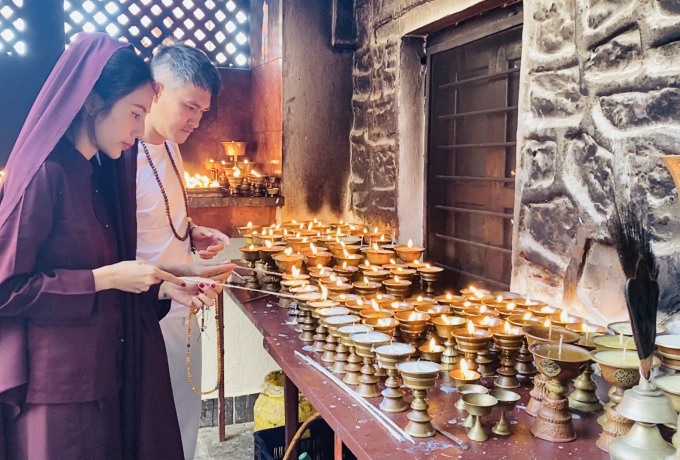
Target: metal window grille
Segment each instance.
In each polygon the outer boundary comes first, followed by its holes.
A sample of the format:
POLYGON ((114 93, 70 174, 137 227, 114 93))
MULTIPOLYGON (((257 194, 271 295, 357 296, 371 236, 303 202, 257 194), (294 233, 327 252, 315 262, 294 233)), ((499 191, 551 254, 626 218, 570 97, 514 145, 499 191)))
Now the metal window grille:
POLYGON ((514 178, 521 44, 521 26, 515 26, 502 32, 486 35, 497 30, 493 22, 483 22, 488 27, 468 28, 485 37, 457 45, 462 33, 442 35, 441 46, 433 40, 429 57, 429 129, 427 222, 428 227, 427 248, 435 263, 444 268, 456 287, 462 287, 470 282, 494 289, 508 289, 511 273, 512 223, 514 204, 514 178))
POLYGON ((24 0, 7 0, 0 3, 0 55, 10 55, 8 56, 22 55, 26 53, 26 27, 25 20, 23 16, 24 0))
POLYGON ((247 67, 249 60, 249 43, 248 0, 88 0, 82 1, 64 0, 65 20, 65 32, 67 41, 71 41, 78 32, 83 31, 91 32, 96 31, 103 32, 131 43, 144 58, 150 58, 157 45, 179 42, 200 48, 218 65, 226 67, 247 67))

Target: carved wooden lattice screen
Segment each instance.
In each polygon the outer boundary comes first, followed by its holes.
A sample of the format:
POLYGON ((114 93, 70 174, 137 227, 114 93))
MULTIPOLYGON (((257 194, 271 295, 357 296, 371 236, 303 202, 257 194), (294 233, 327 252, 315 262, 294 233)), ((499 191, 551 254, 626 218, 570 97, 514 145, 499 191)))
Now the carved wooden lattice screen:
POLYGON ((0 3, 0 54, 7 55, 23 55, 26 51, 26 31, 25 20, 23 16, 24 0, 8 0, 0 3))
MULTIPOLYGON (((485 37, 455 47, 435 46, 447 42, 434 40, 429 53, 429 104, 427 226, 427 247, 430 258, 446 270, 454 286, 459 288, 470 283, 480 284, 491 289, 505 289, 509 287, 511 271, 512 222, 514 206, 514 179, 521 40, 521 25, 492 35, 498 28, 491 26, 485 30, 471 29, 470 34, 485 37)), ((454 39, 460 40, 461 35, 459 30, 454 39)))
POLYGON ((146 58, 150 58, 154 49, 161 44, 173 42, 182 42, 205 51, 212 60, 220 66, 231 67, 247 67, 249 60, 249 45, 248 0, 88 0, 84 1, 64 0, 66 38, 70 41, 80 30, 104 32, 129 42, 146 58))

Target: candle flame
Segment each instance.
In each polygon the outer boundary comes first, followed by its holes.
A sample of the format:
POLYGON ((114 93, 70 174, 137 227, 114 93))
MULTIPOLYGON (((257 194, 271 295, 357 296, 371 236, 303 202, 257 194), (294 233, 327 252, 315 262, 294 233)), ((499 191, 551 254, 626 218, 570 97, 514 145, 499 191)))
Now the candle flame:
POLYGON ((394 282, 398 284, 399 282, 399 277, 395 275, 394 278, 394 282))
POLYGON ((479 310, 481 315, 487 311, 487 307, 486 305, 482 305, 479 310))
POLYGON ((484 316, 481 323, 486 326, 492 326, 495 322, 495 317, 489 316, 484 316))
POLYGON ((402 267, 398 267, 397 269, 397 273, 398 272, 402 273, 403 272, 403 268, 402 267))
POLYGON ((313 226, 313 224, 311 221, 308 225, 308 230, 312 230, 313 226))
POLYGON ((338 287, 342 287, 342 281, 339 279, 337 279, 336 286, 338 287))
POLYGON ((383 242, 385 241, 385 236, 386 235, 382 234, 380 236, 380 241, 383 242))
MULTIPOLYGON (((349 258, 350 254, 349 253, 345 248, 343 251, 343 254, 345 258, 349 258)), ((345 264, 347 263, 345 262, 344 262, 345 264)))
POLYGON ((465 301, 463 305, 463 306, 467 308, 468 307, 472 306, 472 303, 469 301, 465 301))
POLYGON ((417 298, 418 303, 419 302, 422 302, 423 301, 423 297, 419 295, 417 298))
POLYGON ((414 262, 415 265, 420 265, 420 263, 419 259, 416 259, 414 262))
POLYGON ((371 268, 372 272, 377 273, 378 271, 378 267, 376 266, 372 266, 371 268))
POLYGON ((530 312, 528 312, 523 315, 523 320, 528 320, 532 319, 532 313, 530 312))
POLYGON ((408 321, 412 321, 416 320, 418 316, 416 312, 411 312, 408 317, 408 321))
POLYGON ((241 173, 240 169, 236 167, 235 169, 234 167, 234 171, 233 176, 236 177, 240 177, 241 173))
POLYGON ((347 262, 345 261, 343 261, 342 266, 342 267, 345 271, 347 268, 347 262))
POLYGON ((472 285, 470 285, 470 289, 473 293, 476 298, 478 298, 478 299, 483 297, 482 293, 476 288, 472 285))
POLYGON ((376 311, 379 311, 379 307, 378 304, 375 299, 371 299, 371 304, 372 308, 376 311))
POLYGON ((496 299, 497 303, 501 303, 503 301, 503 297, 502 295, 498 295, 496 299))
POLYGON ((504 326, 504 333, 506 334, 510 334, 511 328, 511 327, 508 321, 505 321, 504 326))
POLYGON ((363 280, 366 285, 370 284, 369 283, 369 281, 367 277, 363 277, 365 278, 363 280))
POLYGON ((462 372, 466 379, 468 376, 469 369, 467 364, 465 360, 461 359, 461 370, 462 372))
POLYGON ((321 289, 322 299, 324 302, 327 298, 328 294, 328 290, 325 285, 324 287, 322 284, 321 289))
POLYGON ((264 242, 266 247, 270 249, 271 249, 273 245, 271 241, 269 240, 265 240, 265 242, 264 242))
POLYGON ((287 255, 292 255, 292 248, 287 248, 284 250, 284 254, 287 255))
POLYGON ((430 269, 431 268, 431 264, 430 263, 426 263, 425 266, 426 269, 430 269))
POLYGON ((371 266, 369 261, 367 259, 365 262, 365 266, 368 267, 370 267, 371 266))
POLYGON ((372 245, 373 250, 377 251, 378 249, 379 251, 379 248, 377 244, 378 243, 373 243, 373 247, 372 245))
POLYGON ((447 300, 451 300, 452 298, 452 294, 450 293, 446 293, 446 298, 447 300))
POLYGON ((474 334, 475 330, 474 323, 473 325, 472 321, 468 320, 467 323, 467 331, 472 335, 474 334))
POLYGON ((555 311, 555 309, 549 306, 544 306, 546 307, 542 307, 541 310, 542 313, 554 313, 555 311))
MULTIPOLYGON (((333 274, 331 274, 329 278, 331 282, 335 282, 336 280, 336 278, 339 282, 341 280, 337 279, 335 275, 333 274)), ((323 269, 321 270, 322 272, 323 274, 323 269)))
POLYGON ((409 249, 413 247, 413 243, 412 239, 409 239, 407 245, 407 246, 409 249))
POLYGON ((569 316, 566 310, 562 310, 561 314, 560 315, 560 322, 565 323, 567 323, 569 320, 569 316))
POLYGON ((314 256, 317 255, 318 251, 316 247, 315 247, 313 243, 310 244, 310 248, 312 252, 312 253, 314 256))
POLYGON ((273 236, 274 232, 273 229, 270 228, 268 231, 268 235, 271 236, 273 236))
POLYGON ((516 305, 513 303, 511 302, 507 304, 507 308, 509 311, 513 311, 515 309, 516 305))
POLYGON ((251 221, 248 222, 246 227, 248 228, 252 228, 253 225, 251 221))
POLYGON ((373 233, 376 234, 377 234, 379 230, 377 226, 373 228, 375 229, 374 230, 373 233))
POLYGON ((390 264, 392 265, 396 265, 396 260, 392 258, 390 260, 390 264))
POLYGON ((295 279, 296 278, 298 277, 300 273, 300 269, 294 266, 292 268, 292 275, 295 279))
POLYGON ((430 340, 428 345, 430 350, 433 350, 436 345, 436 342, 434 337, 433 336, 430 340))
POLYGON ((362 299, 358 299, 357 301, 357 305, 359 306, 363 306, 364 304, 363 300, 362 299))
POLYGON ((551 327, 551 322, 550 320, 546 318, 546 319, 543 324, 544 327, 549 328, 551 327))

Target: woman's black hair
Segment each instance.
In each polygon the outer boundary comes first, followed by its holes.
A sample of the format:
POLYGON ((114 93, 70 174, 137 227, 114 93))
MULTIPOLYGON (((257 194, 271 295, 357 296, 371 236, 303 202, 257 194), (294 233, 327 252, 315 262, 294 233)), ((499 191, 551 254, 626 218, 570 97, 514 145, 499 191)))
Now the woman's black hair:
POLYGON ((96 117, 101 115, 106 116, 111 110, 116 102, 134 91, 143 85, 149 83, 154 83, 150 67, 134 51, 132 47, 125 47, 115 51, 107 62, 94 86, 90 96, 95 96, 90 110, 83 108, 72 122, 69 132, 73 132, 82 123, 86 124, 88 136, 92 142, 96 144, 96 139, 94 126, 96 117))
POLYGON ((99 77, 94 86, 93 90, 99 97, 96 113, 90 113, 90 116, 105 115, 110 111, 115 103, 120 99, 126 96, 144 84, 152 82, 153 79, 150 67, 145 63, 141 57, 137 56, 131 47, 125 47, 114 52, 103 69, 99 77))

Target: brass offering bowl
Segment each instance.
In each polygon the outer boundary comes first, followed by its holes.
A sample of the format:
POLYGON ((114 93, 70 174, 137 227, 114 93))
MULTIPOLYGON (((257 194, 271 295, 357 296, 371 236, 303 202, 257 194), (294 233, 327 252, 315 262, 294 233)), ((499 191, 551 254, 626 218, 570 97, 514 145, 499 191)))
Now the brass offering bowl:
POLYGON ((468 369, 477 371, 479 366, 476 360, 477 355, 482 351, 487 349, 489 342, 492 338, 492 334, 486 330, 469 326, 472 324, 468 322, 468 327, 464 327, 452 330, 452 334, 456 340, 457 346, 459 351, 464 353, 464 359, 468 369))
POLYGON ((424 332, 428 322, 431 318, 430 315, 425 313, 412 311, 401 311, 395 313, 394 317, 399 320, 399 325, 398 327, 403 339, 412 346, 417 349, 420 337, 424 332))
POLYGON ((341 335, 339 330, 341 327, 359 323, 359 318, 354 315, 341 315, 339 316, 332 316, 325 319, 325 323, 328 330, 329 336, 333 336, 335 343, 335 351, 331 368, 331 371, 338 374, 344 374, 349 354, 348 352, 348 348, 341 340, 341 335))
MULTIPOLYGON (((310 248, 311 240, 305 237, 299 237, 301 238, 294 237, 290 237, 285 240, 287 246, 291 247, 294 252, 301 252, 307 250, 311 250, 310 248)), ((311 265, 315 267, 315 264, 311 265)))
POLYGON ((400 279, 404 279, 412 282, 414 277, 417 273, 417 271, 412 269, 401 267, 386 269, 389 264, 382 267, 387 270, 388 270, 391 277, 397 276, 400 279))
POLYGON ((356 354, 356 350, 354 342, 351 340, 351 336, 355 334, 368 332, 372 330, 372 327, 364 324, 353 324, 352 325, 342 326, 337 329, 340 335, 340 343, 348 349, 349 353, 347 360, 344 366, 344 371, 343 382, 350 385, 358 385, 360 375, 362 359, 356 354))
POLYGON ((450 293, 445 293, 445 294, 435 297, 435 301, 439 304, 444 305, 461 305, 465 302, 465 298, 461 296, 454 295, 450 293))
POLYGON ((375 265, 382 265, 390 263, 390 259, 393 259, 395 255, 394 251, 383 249, 368 248, 363 251, 366 258, 370 264, 375 265))
POLYGON ((535 305, 527 307, 529 311, 538 316, 542 318, 547 318, 555 315, 560 316, 562 309, 542 304, 539 305, 535 305))
POLYGON ((603 379, 612 385, 614 392, 610 392, 610 403, 605 405, 606 415, 602 422, 603 430, 596 443, 599 448, 607 452, 612 441, 616 438, 627 433, 633 425, 633 421, 627 419, 618 412, 617 407, 623 397, 624 391, 638 384, 640 379, 639 368, 639 360, 636 351, 608 349, 610 350, 592 352, 592 358, 598 366, 603 379))
MULTIPOLYGON (((607 328, 615 334, 621 334, 625 336, 632 336, 632 324, 628 321, 621 321, 617 322, 614 322, 607 325, 607 328)), ((657 324, 656 327, 656 335, 659 336, 668 334, 668 329, 665 325, 657 324)))
POLYGON ((305 249, 301 251, 305 259, 305 263, 309 266, 315 267, 322 266, 327 266, 330 262, 332 258, 332 254, 330 252, 317 250, 316 252, 310 249, 305 249))
POLYGON ((547 317, 551 322, 553 324, 561 327, 565 327, 570 324, 576 324, 584 322, 583 318, 573 315, 566 315, 560 314, 554 314, 547 317))
POLYGON ((351 283, 356 293, 361 296, 368 296, 377 293, 381 286, 380 282, 375 282, 367 280, 359 281, 351 283))
POLYGON ((469 439, 474 441, 483 442, 488 439, 488 435, 484 429, 481 421, 481 417, 489 415, 494 407, 498 405, 499 401, 494 397, 489 394, 475 393, 470 393, 462 396, 465 407, 468 412, 472 417, 472 426, 467 434, 469 439))
POLYGON ((284 251, 286 247, 280 246, 275 245, 271 247, 263 246, 258 247, 260 259, 269 265, 273 266, 276 265, 273 259, 273 256, 284 251))
POLYGON ((399 324, 399 320, 390 316, 391 317, 371 317, 363 319, 362 323, 372 326, 374 330, 384 333, 392 337, 396 328, 399 324))
POLYGON ((365 270, 363 274, 365 278, 372 282, 379 283, 387 279, 390 275, 389 271, 381 269, 377 269, 374 265, 371 270, 365 270))
POLYGON ((377 385, 379 378, 375 375, 376 371, 375 366, 375 350, 378 346, 389 344, 391 339, 390 335, 375 331, 371 331, 363 333, 353 334, 350 338, 354 343, 358 355, 363 358, 363 365, 361 369, 361 375, 358 380, 359 386, 357 393, 364 398, 370 398, 380 396, 380 392, 377 385))
POLYGON ((348 266, 358 267, 361 263, 364 257, 359 254, 351 254, 347 253, 342 255, 335 255, 334 257, 338 265, 346 264, 348 266))
POLYGON ((438 336, 444 340, 445 349, 441 357, 441 362, 442 370, 447 371, 452 371, 456 366, 458 353, 455 349, 455 340, 452 335, 452 331, 458 328, 465 326, 466 322, 463 318, 446 314, 441 315, 430 319, 435 328, 438 336))
POLYGON ((431 417, 428 412, 429 407, 426 399, 427 391, 435 386, 435 382, 440 372, 441 368, 438 364, 427 361, 408 361, 397 364, 397 368, 402 376, 405 385, 412 390, 413 397, 413 401, 411 405, 411 410, 407 415, 409 421, 404 430, 413 437, 429 437, 435 435, 435 429, 431 421, 431 417))
POLYGON ((389 318, 393 316, 393 312, 390 310, 375 309, 371 307, 364 309, 359 312, 359 316, 363 319, 372 319, 389 318))
POLYGON ((508 424, 505 417, 506 412, 512 411, 520 398, 520 395, 511 391, 500 389, 494 389, 488 393, 498 400, 498 407, 501 414, 499 420, 492 429, 492 432, 501 436, 507 436, 511 434, 510 426, 508 424))
POLYGON ((538 342, 530 346, 529 350, 533 353, 537 368, 548 380, 545 386, 549 393, 543 398, 541 406, 537 413, 535 422, 531 429, 532 434, 539 438, 554 442, 568 442, 576 439, 576 434, 573 426, 572 417, 568 409, 568 402, 564 394, 568 390, 564 383, 578 376, 581 366, 591 359, 590 353, 575 345, 560 343, 552 343, 538 342))
POLYGON ((345 264, 343 265, 337 265, 333 268, 334 272, 341 276, 345 277, 351 280, 355 275, 358 271, 357 267, 345 264))
MULTIPOLYGON (((471 384, 465 384, 457 386, 457 390, 460 395, 458 399, 455 404, 456 409, 461 410, 461 411, 466 410, 464 402, 462 397, 467 394, 477 393, 482 394, 489 394, 489 389, 482 385, 477 383, 473 383, 471 384)), ((472 418, 470 415, 468 423, 463 424, 468 428, 471 427, 472 418)))
POLYGON ((516 356, 522 346, 524 336, 521 328, 517 326, 512 326, 508 323, 492 327, 489 331, 493 334, 497 348, 501 350, 501 366, 497 371, 498 376, 494 382, 495 386, 506 389, 515 388, 521 386, 517 378, 516 361, 516 356))
POLYGON ((327 321, 334 317, 344 317, 343 325, 351 324, 353 320, 346 317, 352 317, 355 315, 349 315, 350 310, 345 307, 341 307, 336 303, 332 301, 328 301, 336 306, 318 309, 316 312, 319 319, 319 325, 317 328, 317 334, 321 333, 324 335, 325 343, 322 347, 323 355, 322 353, 321 360, 330 364, 334 363, 338 341, 336 336, 330 333, 329 327, 327 321))
POLYGON ((394 296, 399 299, 403 299, 407 295, 410 290, 412 283, 411 281, 398 279, 398 276, 397 279, 393 279, 389 278, 382 281, 383 286, 385 286, 387 293, 394 296))
POLYGON ((425 290, 428 295, 433 295, 435 291, 434 289, 434 285, 440 277, 444 269, 440 267, 431 266, 427 263, 426 265, 417 269, 418 273, 421 278, 426 284, 426 288, 425 290))
POLYGON ((242 254, 243 259, 248 262, 255 262, 260 260, 260 248, 253 245, 248 246, 244 246, 239 249, 242 254))
POLYGON ((381 410, 388 412, 402 412, 408 409, 409 405, 402 399, 405 393, 401 388, 402 382, 399 376, 397 365, 402 362, 406 361, 415 353, 415 349, 409 345, 401 343, 391 343, 393 344, 384 345, 377 347, 375 351, 377 358, 380 367, 386 369, 388 377, 385 383, 385 389, 381 392, 383 396, 383 400, 379 406, 381 410))
POLYGON ((421 259, 422 255, 426 249, 422 247, 405 245, 394 245, 394 251, 396 252, 400 259, 407 263, 417 260, 421 259))

